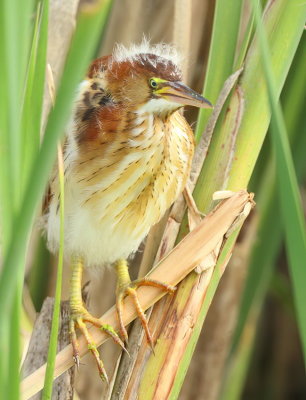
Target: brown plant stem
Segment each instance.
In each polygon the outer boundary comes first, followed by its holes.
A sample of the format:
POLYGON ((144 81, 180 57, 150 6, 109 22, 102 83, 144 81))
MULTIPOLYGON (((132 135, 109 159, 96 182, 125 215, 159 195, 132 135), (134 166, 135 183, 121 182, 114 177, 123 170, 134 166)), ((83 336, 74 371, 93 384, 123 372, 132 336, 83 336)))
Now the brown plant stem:
MULTIPOLYGON (((75 29, 77 11, 80 0, 68 0, 64 1, 58 0, 52 0, 50 3, 49 22, 48 29, 48 38, 47 61, 51 68, 54 79, 55 85, 57 87, 61 76, 71 41, 71 39, 75 29)), ((49 90, 46 84, 44 98, 42 124, 44 128, 47 118, 47 117, 53 102, 49 94, 49 90)))
MULTIPOLYGON (((29 375, 46 362, 48 350, 54 303, 54 298, 46 298, 42 307, 40 314, 35 323, 29 346, 29 348, 23 364, 22 371, 23 376, 27 377, 29 375)), ((75 368, 71 367, 65 374, 55 380, 53 386, 53 392, 57 400, 73 400, 73 387, 75 372, 75 368)), ((60 320, 58 349, 61 350, 70 342, 68 329, 69 313, 69 304, 67 300, 61 304, 60 316, 60 320)), ((30 400, 39 400, 41 397, 41 393, 36 393, 30 400)))

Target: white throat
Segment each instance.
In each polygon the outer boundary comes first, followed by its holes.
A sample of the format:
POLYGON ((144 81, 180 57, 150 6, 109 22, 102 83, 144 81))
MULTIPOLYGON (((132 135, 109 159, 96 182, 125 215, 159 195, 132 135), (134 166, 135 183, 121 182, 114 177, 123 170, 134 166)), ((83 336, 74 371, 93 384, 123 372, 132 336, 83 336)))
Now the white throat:
POLYGON ((172 112, 180 108, 180 104, 166 100, 162 98, 158 98, 160 99, 152 99, 139 108, 138 108, 137 112, 140 114, 146 113, 161 114, 172 112))

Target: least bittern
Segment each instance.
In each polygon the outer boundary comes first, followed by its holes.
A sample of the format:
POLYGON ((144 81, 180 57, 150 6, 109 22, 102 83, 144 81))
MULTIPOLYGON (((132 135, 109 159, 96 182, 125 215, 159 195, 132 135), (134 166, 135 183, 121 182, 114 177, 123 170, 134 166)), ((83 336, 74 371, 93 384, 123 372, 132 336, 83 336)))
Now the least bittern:
MULTIPOLYGON (((71 258, 72 270, 70 300, 71 312, 70 331, 75 360, 79 364, 78 345, 75 328, 78 327, 87 340, 88 346, 96 360, 101 377, 107 378, 101 359, 86 326, 87 321, 104 330, 123 347, 123 343, 114 330, 89 313, 82 302, 81 285, 83 266, 102 266, 108 264, 114 265, 118 276, 116 304, 122 340, 127 340, 127 332, 123 324, 122 300, 126 295, 131 296, 147 336, 148 342, 153 345, 145 316, 137 298, 137 289, 140 285, 155 286, 172 293, 175 289, 166 283, 154 281, 146 278, 131 282, 127 260, 136 251, 152 226, 157 223, 183 190, 189 174, 194 150, 194 138, 190 126, 178 110, 185 105, 207 108, 211 107, 210 102, 181 82, 181 74, 176 53, 172 47, 163 44, 151 46, 145 41, 140 45, 127 49, 119 45, 112 55, 97 59, 91 64, 87 76, 80 86, 66 140, 64 152, 65 172, 65 255, 71 258)), ((49 247, 55 252, 59 245, 59 185, 56 174, 51 181, 51 195, 47 215, 47 232, 49 247)))

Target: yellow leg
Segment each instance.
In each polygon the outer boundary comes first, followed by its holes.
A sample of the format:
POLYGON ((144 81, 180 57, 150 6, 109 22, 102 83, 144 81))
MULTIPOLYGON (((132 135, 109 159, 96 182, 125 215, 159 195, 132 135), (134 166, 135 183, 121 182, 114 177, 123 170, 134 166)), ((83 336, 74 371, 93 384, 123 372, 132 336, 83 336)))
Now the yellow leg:
POLYGON ((81 290, 83 267, 83 261, 81 257, 74 256, 71 260, 72 271, 70 285, 70 315, 69 330, 73 352, 74 361, 78 367, 80 362, 79 353, 79 347, 76 334, 76 327, 78 327, 85 338, 89 349, 95 358, 98 368, 100 377, 105 380, 108 381, 107 375, 102 361, 99 356, 96 344, 93 341, 85 323, 88 322, 107 333, 111 338, 125 350, 123 343, 117 334, 111 326, 103 323, 98 319, 92 316, 83 305, 81 290))
POLYGON ((132 282, 129 274, 127 261, 123 259, 119 259, 115 265, 117 274, 116 308, 120 327, 120 333, 123 339, 123 340, 127 342, 128 338, 127 332, 123 320, 123 300, 126 296, 130 296, 135 306, 138 316, 145 331, 148 343, 150 344, 151 348, 153 348, 153 339, 149 329, 147 321, 143 310, 139 302, 137 294, 137 288, 140 286, 151 286, 159 288, 173 294, 176 288, 170 285, 145 277, 141 279, 136 280, 132 282))

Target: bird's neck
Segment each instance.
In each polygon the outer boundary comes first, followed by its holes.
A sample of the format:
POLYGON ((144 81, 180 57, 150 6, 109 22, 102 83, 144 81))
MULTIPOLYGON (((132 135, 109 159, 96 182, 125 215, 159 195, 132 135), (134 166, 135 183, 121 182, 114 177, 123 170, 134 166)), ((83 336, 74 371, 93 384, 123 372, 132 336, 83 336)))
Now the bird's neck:
POLYGON ((166 129, 167 119, 156 115, 156 114, 148 112, 143 112, 136 110, 126 113, 125 123, 121 132, 120 136, 125 138, 127 145, 140 150, 150 151, 157 147, 161 150, 164 146, 166 142, 166 129))

